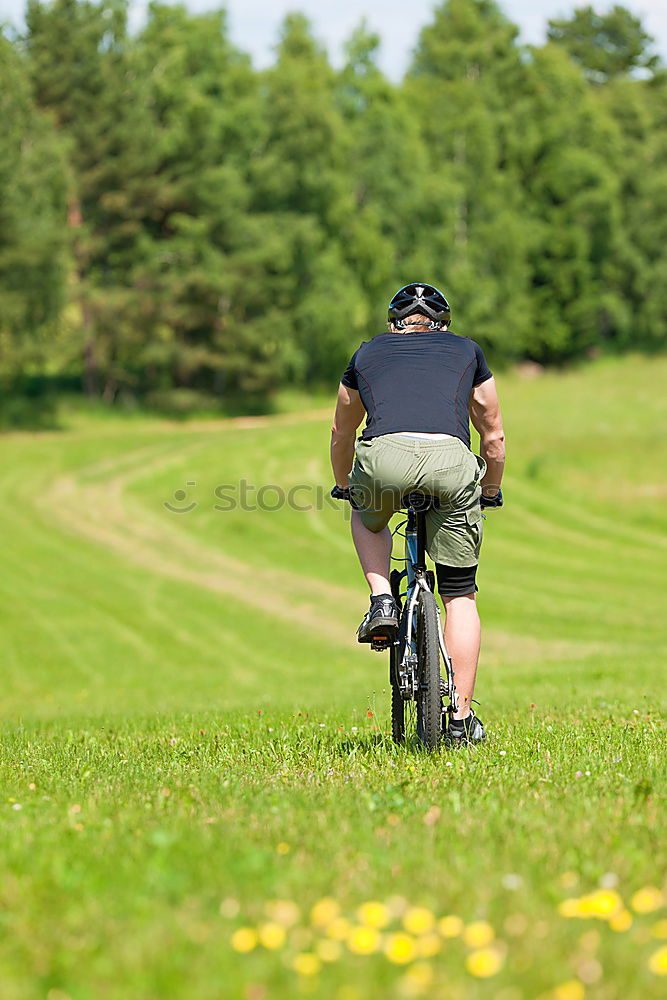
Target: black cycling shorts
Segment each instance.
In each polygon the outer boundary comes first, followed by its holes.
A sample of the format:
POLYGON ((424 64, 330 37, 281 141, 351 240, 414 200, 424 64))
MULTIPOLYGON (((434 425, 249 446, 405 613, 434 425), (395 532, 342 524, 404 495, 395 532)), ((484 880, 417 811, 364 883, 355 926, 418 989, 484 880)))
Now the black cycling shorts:
POLYGON ((437 588, 440 595, 453 597, 466 595, 477 591, 476 580, 477 565, 466 567, 455 567, 436 563, 437 588))

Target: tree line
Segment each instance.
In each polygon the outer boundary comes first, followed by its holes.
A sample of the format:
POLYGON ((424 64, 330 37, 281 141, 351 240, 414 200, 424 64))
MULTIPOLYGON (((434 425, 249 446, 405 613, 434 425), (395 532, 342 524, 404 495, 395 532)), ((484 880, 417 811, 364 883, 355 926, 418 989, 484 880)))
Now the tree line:
POLYGON ((335 382, 358 342, 385 328, 386 303, 397 286, 417 278, 440 285, 453 303, 453 329, 479 341, 495 364, 525 359, 547 364, 577 359, 597 350, 662 349, 667 341, 667 75, 640 20, 621 6, 601 15, 588 6, 550 24, 545 45, 521 46, 518 29, 492 0, 444 0, 420 34, 408 71, 400 82, 391 82, 376 65, 379 38, 362 23, 347 43, 345 65, 335 70, 302 15, 289 15, 282 25, 273 66, 260 72, 230 40, 223 10, 199 15, 154 1, 141 31, 128 31, 127 0, 28 0, 25 32, 0 35, 0 375, 5 399, 58 379, 107 400, 135 398, 170 406, 264 401, 281 385, 335 382))

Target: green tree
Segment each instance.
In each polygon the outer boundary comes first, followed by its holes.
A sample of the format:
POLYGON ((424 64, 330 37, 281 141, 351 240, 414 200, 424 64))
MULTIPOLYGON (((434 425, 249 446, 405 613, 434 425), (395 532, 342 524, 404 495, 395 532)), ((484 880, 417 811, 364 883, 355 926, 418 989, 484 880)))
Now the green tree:
POLYGON ((357 343, 382 325, 387 298, 398 284, 418 277, 440 284, 452 299, 455 330, 479 339, 495 359, 533 358, 548 362, 580 356, 593 347, 663 346, 667 335, 667 239, 667 81, 640 21, 621 6, 601 16, 588 7, 550 25, 548 43, 531 49, 518 45, 518 30, 493 0, 444 0, 420 35, 410 72, 399 86, 388 81, 377 66, 378 38, 363 23, 348 41, 345 66, 336 73, 301 14, 285 18, 273 67, 258 73, 229 40, 224 12, 192 15, 184 7, 152 2, 145 27, 133 37, 127 31, 127 0, 28 0, 26 37, 0 49, 0 100, 4 129, 0 139, 0 331, 5 369, 40 365, 31 343, 61 350, 54 332, 78 324, 86 389, 112 399, 121 391, 184 403, 242 396, 247 403, 266 399, 281 382, 333 379, 357 343), (64 310, 66 282, 72 301, 64 310))
POLYGON ((655 41, 644 29, 641 19, 622 6, 616 5, 606 14, 597 13, 591 6, 576 9, 570 18, 549 20, 547 35, 549 40, 562 46, 593 82, 602 82, 637 69, 655 71, 660 64, 659 56, 650 51, 655 41))
POLYGON ((347 137, 347 169, 353 197, 352 205, 342 228, 344 252, 362 287, 364 299, 369 304, 373 332, 383 328, 386 321, 386 303, 397 286, 413 278, 419 269, 419 248, 424 226, 423 192, 429 181, 429 160, 419 123, 411 108, 405 90, 389 82, 379 69, 376 61, 380 39, 362 23, 349 40, 346 47, 346 62, 337 79, 337 101, 344 120, 347 137))
POLYGON ((3 397, 12 392, 21 374, 40 371, 57 342, 58 321, 64 301, 67 263, 65 228, 67 192, 67 175, 62 146, 51 125, 34 108, 31 101, 29 81, 22 60, 6 39, 0 37, 0 225, 0 374, 3 397))
POLYGON ((224 13, 191 16, 184 8, 152 3, 146 27, 135 40, 126 35, 126 0, 57 0, 49 6, 30 0, 27 43, 38 101, 52 112, 70 138, 77 196, 73 212, 78 279, 76 288, 85 334, 86 389, 112 399, 119 390, 164 393, 175 384, 191 402, 195 391, 250 394, 262 391, 279 376, 273 337, 263 335, 254 323, 261 297, 246 278, 257 233, 247 218, 247 164, 259 139, 252 123, 261 119, 257 82, 247 57, 237 52, 228 41, 224 13))
POLYGON ((128 359, 134 356, 137 343, 140 296, 132 281, 132 272, 143 236, 144 206, 154 166, 151 126, 143 84, 134 71, 126 25, 126 0, 55 0, 50 4, 29 0, 26 19, 27 33, 25 41, 35 97, 40 107, 47 110, 66 136, 74 180, 70 212, 76 271, 72 294, 79 309, 84 345, 85 384, 89 395, 101 391, 111 399, 120 385, 131 381, 128 359))
POLYGON ((151 332, 141 360, 154 381, 160 372, 163 387, 173 379, 179 387, 197 387, 216 394, 263 393, 279 380, 282 367, 279 333, 263 324, 269 305, 262 289, 263 254, 256 251, 263 235, 250 207, 249 165, 265 141, 258 83, 247 56, 238 52, 228 40, 224 12, 192 15, 183 8, 152 3, 148 24, 137 40, 138 60, 153 118, 155 167, 144 232, 143 257, 135 276, 145 295, 147 328, 151 332))
POLYGON ((520 127, 522 137, 521 182, 526 192, 535 239, 530 259, 534 328, 525 346, 530 356, 542 361, 552 361, 579 355, 604 339, 614 339, 625 319, 620 286, 619 260, 624 247, 619 180, 619 167, 622 151, 618 129, 579 70, 557 46, 550 44, 534 51, 529 77, 531 94, 520 127))
POLYGON ((355 211, 353 188, 348 170, 350 137, 335 99, 336 77, 324 53, 312 37, 307 20, 300 15, 290 15, 283 25, 276 64, 264 74, 263 83, 266 136, 262 155, 252 163, 253 209, 265 217, 265 231, 271 234, 273 254, 266 273, 266 294, 276 309, 274 320, 293 344, 287 369, 293 379, 320 379, 340 370, 368 325, 368 313, 358 273, 346 258, 342 235, 355 211))
POLYGON ((667 169, 667 82, 663 76, 652 81, 631 81, 624 79, 614 81, 607 98, 610 111, 619 126, 623 143, 622 168, 619 172, 621 187, 622 223, 626 241, 621 262, 624 303, 629 318, 617 339, 620 348, 659 350, 667 346, 667 169))
POLYGON ((455 328, 481 341, 495 356, 520 356, 535 324, 531 309, 529 260, 535 238, 528 216, 518 165, 522 142, 516 127, 516 117, 527 96, 526 68, 516 41, 518 30, 491 0, 449 0, 436 8, 433 23, 423 28, 406 87, 413 108, 419 118, 430 161, 430 180, 423 185, 421 246, 422 273, 433 273, 451 294, 455 328))

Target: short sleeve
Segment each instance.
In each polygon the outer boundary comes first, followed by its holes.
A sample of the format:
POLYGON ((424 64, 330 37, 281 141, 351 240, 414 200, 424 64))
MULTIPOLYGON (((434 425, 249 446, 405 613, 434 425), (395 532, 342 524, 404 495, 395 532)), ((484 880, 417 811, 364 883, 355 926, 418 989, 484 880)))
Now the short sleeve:
POLYGON ((347 387, 358 391, 358 383, 355 365, 359 348, 353 355, 341 379, 341 383, 347 387))
POLYGON ((481 347, 473 341, 476 360, 476 368, 473 380, 473 388, 488 380, 492 375, 481 347))

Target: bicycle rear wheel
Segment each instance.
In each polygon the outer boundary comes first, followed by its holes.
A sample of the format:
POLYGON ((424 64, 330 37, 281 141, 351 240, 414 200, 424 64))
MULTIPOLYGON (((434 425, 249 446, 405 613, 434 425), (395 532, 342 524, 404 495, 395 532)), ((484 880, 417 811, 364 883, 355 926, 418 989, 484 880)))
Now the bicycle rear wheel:
POLYGON ((442 701, 440 683, 440 660, 438 616, 435 595, 429 591, 421 590, 417 603, 417 650, 419 665, 418 671, 417 712, 417 735, 424 748, 430 751, 438 748, 442 733, 441 725, 442 701))
MULTIPOLYGON (((406 731, 406 704, 402 696, 398 682, 400 657, 403 655, 405 639, 405 623, 402 616, 399 628, 399 642, 390 647, 390 668, 391 702, 392 736, 394 742, 400 744, 404 743, 406 731)), ((394 568, 390 575, 391 592, 400 609, 402 604, 400 590, 400 585, 403 574, 394 568)))
POLYGON ((390 651, 391 708, 392 728, 392 737, 394 742, 398 744, 403 744, 405 737, 405 703, 398 684, 398 662, 402 645, 393 645, 390 651))

